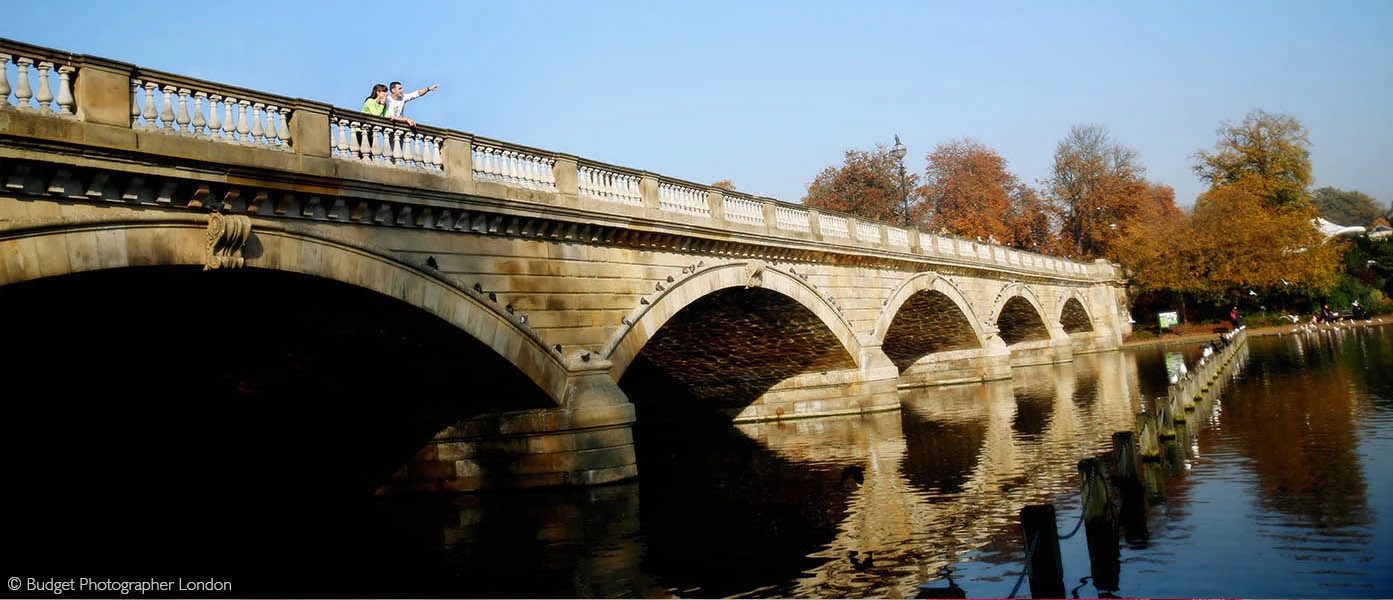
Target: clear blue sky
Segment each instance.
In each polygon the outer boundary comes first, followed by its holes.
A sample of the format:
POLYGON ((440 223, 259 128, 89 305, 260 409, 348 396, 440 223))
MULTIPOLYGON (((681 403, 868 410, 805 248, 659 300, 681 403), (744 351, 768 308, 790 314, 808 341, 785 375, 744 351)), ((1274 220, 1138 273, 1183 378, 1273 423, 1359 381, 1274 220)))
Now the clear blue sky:
POLYGON ((868 149, 898 134, 909 149, 907 168, 920 172, 935 144, 970 136, 1000 152, 1018 178, 1033 184, 1047 175, 1055 146, 1074 123, 1103 125, 1117 141, 1136 150, 1151 180, 1174 186, 1180 205, 1191 205, 1202 187, 1190 171, 1194 152, 1213 148, 1216 128, 1257 108, 1293 115, 1309 129, 1315 185, 1362 190, 1386 206, 1393 197, 1393 0, 1284 1, 1103 1, 857 2, 705 0, 691 2, 590 0, 485 2, 420 0, 256 3, 49 0, 6 3, 0 36, 348 108, 360 107, 373 83, 403 80, 409 89, 438 82, 440 90, 408 105, 407 114, 418 121, 703 183, 730 178, 741 191, 797 202, 820 170, 841 163, 845 149, 868 149))

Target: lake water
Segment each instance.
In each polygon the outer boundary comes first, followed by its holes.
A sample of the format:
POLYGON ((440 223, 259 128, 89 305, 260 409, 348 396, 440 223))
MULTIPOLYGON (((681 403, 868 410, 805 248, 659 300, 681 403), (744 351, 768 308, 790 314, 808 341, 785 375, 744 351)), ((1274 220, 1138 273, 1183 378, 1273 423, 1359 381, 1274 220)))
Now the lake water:
MULTIPOLYGON (((1195 363, 1200 347, 1149 348, 1076 357, 1071 364, 1016 369, 1008 382, 902 391, 902 410, 870 416, 686 429, 637 428, 638 481, 584 490, 376 499, 369 492, 394 466, 381 450, 398 448, 376 432, 396 405, 371 399, 398 391, 444 394, 468 380, 442 376, 457 358, 402 350, 360 364, 348 353, 313 359, 290 338, 273 343, 257 332, 170 328, 156 353, 133 352, 110 344, 145 331, 143 321, 104 331, 100 315, 91 322, 36 320, 15 323, 10 339, 31 351, 10 360, 11 377, 37 371, 43 384, 11 386, 3 428, 7 494, 0 575, 25 579, 181 579, 231 582, 222 593, 168 593, 180 597, 911 597, 921 582, 942 587, 945 567, 969 597, 1006 597, 1019 580, 1025 554, 1017 516, 1026 504, 1054 504, 1061 535, 1074 528, 1080 516, 1077 462, 1110 453, 1112 433, 1134 429, 1136 413, 1166 391, 1168 361, 1195 363), (280 355, 300 371, 280 388, 236 369, 257 362, 221 349, 233 334, 256 338, 259 356, 280 355), (153 363, 172 375, 156 380, 129 375, 153 363), (309 392, 347 376, 334 395, 309 392), (216 393, 205 393, 206 381, 223 382, 216 393)), ((1149 468, 1153 494, 1142 532, 1130 530, 1120 553, 1119 596, 1393 597, 1393 326, 1249 338, 1217 401, 1206 406, 1171 461, 1149 468)), ((1065 588, 1094 597, 1083 533, 1062 542, 1065 588)), ((79 314, 86 297, 78 296, 58 314, 79 314)), ((52 597, 51 593, 3 590, 8 595, 52 597)))

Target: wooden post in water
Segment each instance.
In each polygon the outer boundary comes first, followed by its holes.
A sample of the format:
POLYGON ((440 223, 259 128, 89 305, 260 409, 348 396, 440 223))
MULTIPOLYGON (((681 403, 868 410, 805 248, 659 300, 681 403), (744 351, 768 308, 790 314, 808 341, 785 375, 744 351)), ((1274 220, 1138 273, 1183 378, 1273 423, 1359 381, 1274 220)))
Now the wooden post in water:
POLYGON ((1146 462, 1141 465, 1141 473, 1143 486, 1147 494, 1147 500, 1152 503, 1164 501, 1165 495, 1165 477, 1162 466, 1157 462, 1146 462))
POLYGON ((1140 449, 1139 453, 1143 462, 1152 461, 1159 461, 1161 457, 1160 446, 1157 431, 1155 417, 1148 413, 1142 412, 1137 414, 1137 423, 1138 441, 1140 449))
POLYGON ((1175 430, 1173 418, 1174 411, 1173 406, 1169 398, 1159 398, 1155 401, 1156 411, 1156 418, 1155 416, 1157 436, 1162 443, 1175 437, 1175 430))
POLYGON ((1101 592, 1111 592, 1119 589, 1120 557, 1116 510, 1108 492, 1107 478, 1099 461, 1093 458, 1080 460, 1077 467, 1080 476, 1081 494, 1083 501, 1083 519, 1094 587, 1101 592))
POLYGON ((1065 598, 1065 589, 1063 581, 1062 563, 1056 521, 1056 512, 1053 505, 1026 505, 1020 512, 1020 521, 1024 537, 1027 555, 1031 558, 1026 566, 1032 598, 1065 598))
POLYGON ((1133 431, 1113 433, 1114 474, 1112 478, 1113 483, 1120 493, 1119 520, 1125 534, 1126 540, 1130 543, 1141 543, 1149 539, 1149 533, 1146 527, 1146 502, 1140 474, 1133 431))
POLYGON ((1135 440, 1134 433, 1130 431, 1114 432, 1112 437, 1114 473, 1113 480, 1116 483, 1127 481, 1138 482, 1139 478, 1135 440))

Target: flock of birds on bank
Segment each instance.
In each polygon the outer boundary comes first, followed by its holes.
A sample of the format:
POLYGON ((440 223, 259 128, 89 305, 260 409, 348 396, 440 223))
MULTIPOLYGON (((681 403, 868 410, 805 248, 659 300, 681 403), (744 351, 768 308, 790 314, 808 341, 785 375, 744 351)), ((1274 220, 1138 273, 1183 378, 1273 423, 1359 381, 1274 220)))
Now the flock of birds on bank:
POLYGON ((1296 323, 1289 333, 1298 333, 1320 331, 1328 331, 1361 327, 1369 327, 1383 325, 1382 317, 1374 317, 1363 319, 1349 319, 1326 322, 1301 322, 1299 317, 1295 315, 1288 315, 1284 317, 1296 323))

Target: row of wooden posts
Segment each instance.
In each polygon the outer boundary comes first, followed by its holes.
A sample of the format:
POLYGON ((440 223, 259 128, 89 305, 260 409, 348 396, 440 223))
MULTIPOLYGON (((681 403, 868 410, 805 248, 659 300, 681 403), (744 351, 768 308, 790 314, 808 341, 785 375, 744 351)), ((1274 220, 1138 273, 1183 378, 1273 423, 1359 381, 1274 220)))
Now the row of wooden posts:
MULTIPOLYGON (((1120 534, 1130 543, 1144 543, 1148 538, 1146 519, 1148 503, 1164 501, 1164 477, 1180 474, 1194 435, 1213 408, 1229 375, 1242 367, 1246 353, 1246 334, 1242 328, 1222 337, 1209 347, 1215 350, 1201 359, 1195 367, 1170 385, 1167 396, 1155 399, 1150 410, 1138 413, 1135 431, 1114 432, 1111 461, 1088 457, 1078 463, 1082 509, 1081 520, 1087 538, 1091 581, 1102 598, 1120 589, 1120 534), (1111 462, 1110 477, 1105 462, 1111 462)), ((1072 536, 1074 532, 1061 536, 1056 527, 1056 511, 1052 504, 1024 506, 1019 516, 1024 535, 1030 591, 1032 598, 1066 598, 1059 541, 1072 536)))

